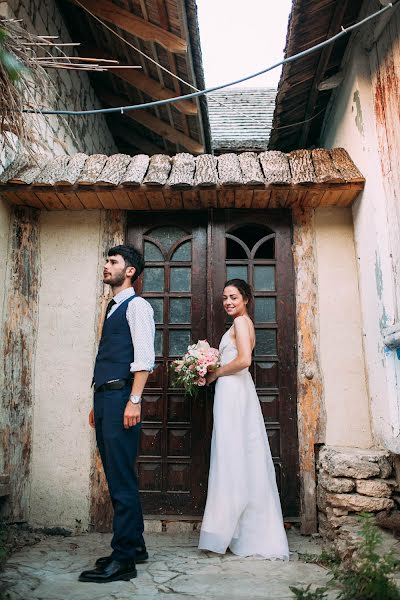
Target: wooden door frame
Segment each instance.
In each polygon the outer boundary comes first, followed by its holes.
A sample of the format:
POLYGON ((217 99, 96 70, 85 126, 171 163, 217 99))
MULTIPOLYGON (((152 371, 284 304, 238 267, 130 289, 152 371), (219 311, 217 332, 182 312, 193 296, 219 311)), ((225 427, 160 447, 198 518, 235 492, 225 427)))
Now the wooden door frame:
MULTIPOLYGON (((320 422, 323 410, 323 385, 318 353, 318 325, 316 267, 314 224, 314 209, 297 206, 292 209, 293 227, 293 246, 296 318, 297 356, 297 398, 300 476, 300 515, 302 532, 306 534, 317 532, 316 488, 315 473, 315 447, 321 439, 320 422)), ((90 521, 92 530, 106 532, 111 530, 111 525, 108 492, 98 454, 94 445, 90 475, 90 521)), ((100 245, 103 250, 126 241, 126 218, 129 211, 119 210, 102 210, 100 245)), ((108 296, 107 291, 101 282, 101 273, 103 256, 101 254, 99 269, 99 284, 98 293, 99 299, 97 318, 98 330, 100 331, 108 296)), ((174 215, 175 211, 166 211, 170 215, 174 215)), ((252 210, 257 213, 257 209, 252 210)))

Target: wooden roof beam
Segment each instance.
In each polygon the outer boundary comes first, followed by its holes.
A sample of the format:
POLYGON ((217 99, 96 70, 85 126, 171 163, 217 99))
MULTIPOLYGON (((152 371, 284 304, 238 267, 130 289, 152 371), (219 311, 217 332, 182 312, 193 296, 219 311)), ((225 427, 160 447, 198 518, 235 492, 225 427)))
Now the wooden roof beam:
POLYGON ((131 127, 127 127, 125 123, 118 123, 114 120, 112 126, 112 130, 113 134, 127 144, 138 148, 147 155, 162 154, 165 150, 153 142, 145 138, 141 135, 135 132, 131 127))
MULTIPOLYGON (((308 136, 312 122, 311 120, 314 115, 315 110, 319 93, 318 86, 322 80, 326 71, 333 48, 333 43, 322 49, 315 73, 304 116, 304 123, 301 131, 298 143, 298 147, 302 148, 306 147, 308 136)), ((334 12, 326 38, 327 40, 339 31, 345 15, 349 0, 343 0, 340 2, 336 2, 334 12)))
POLYGON ((164 48, 172 53, 183 54, 187 53, 187 41, 174 34, 135 15, 129 11, 116 5, 110 0, 80 0, 78 2, 99 18, 118 27, 124 31, 141 39, 147 42, 156 42, 164 48))
MULTIPOLYGON (((128 117, 146 127, 157 134, 161 137, 166 139, 175 144, 182 146, 189 152, 197 155, 204 152, 204 148, 202 144, 179 131, 170 125, 159 119, 144 109, 139 109, 123 113, 128 117)), ((98 90, 98 94, 101 100, 111 106, 123 106, 128 103, 127 99, 105 91, 98 90)))
MULTIPOLYGON (((112 74, 134 87, 145 93, 152 98, 158 100, 162 100, 171 98, 175 96, 174 92, 164 87, 157 81, 150 78, 142 72, 138 70, 120 68, 113 70, 112 74)), ((176 102, 173 105, 177 110, 186 115, 194 116, 198 114, 198 108, 196 104, 187 100, 176 102)), ((96 57, 110 59, 115 59, 115 57, 106 53, 99 49, 91 47, 84 47, 83 52, 90 57, 96 57)))

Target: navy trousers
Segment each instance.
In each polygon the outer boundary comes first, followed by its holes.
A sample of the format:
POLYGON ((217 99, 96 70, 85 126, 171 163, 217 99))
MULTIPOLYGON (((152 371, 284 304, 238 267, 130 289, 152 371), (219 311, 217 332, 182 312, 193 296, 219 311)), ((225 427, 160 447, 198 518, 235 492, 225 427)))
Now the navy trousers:
POLYGON ((113 522, 112 557, 120 562, 129 561, 135 558, 135 548, 144 546, 143 533, 144 529, 143 518, 138 489, 138 480, 135 465, 138 450, 141 424, 125 430, 123 426, 123 415, 131 390, 131 384, 119 390, 110 390, 94 393, 94 415, 97 445, 100 453, 108 485, 114 512, 113 522))

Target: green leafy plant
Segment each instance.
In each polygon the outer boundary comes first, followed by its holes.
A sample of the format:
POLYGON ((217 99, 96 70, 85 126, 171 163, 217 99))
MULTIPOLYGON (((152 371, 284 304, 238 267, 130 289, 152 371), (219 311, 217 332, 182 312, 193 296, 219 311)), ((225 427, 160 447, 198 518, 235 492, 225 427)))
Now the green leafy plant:
POLYGON ((350 567, 346 569, 340 567, 333 570, 333 578, 339 585, 341 590, 337 600, 400 600, 400 592, 391 577, 398 568, 398 563, 392 551, 383 555, 379 554, 378 549, 383 537, 374 523, 374 517, 369 514, 361 514, 360 518, 362 523, 360 534, 362 540, 352 559, 350 567))
POLYGON ((308 562, 330 567, 332 578, 326 588, 317 588, 311 592, 311 584, 302 589, 291 586, 290 589, 297 600, 326 600, 329 588, 338 590, 337 600, 400 600, 400 591, 391 577, 398 569, 398 563, 392 551, 381 555, 378 550, 382 540, 382 536, 375 524, 373 515, 365 513, 360 515, 361 525, 360 534, 361 540, 352 557, 350 564, 343 565, 339 563, 337 557, 326 552, 325 559, 325 565, 321 562, 322 555, 299 555, 300 559, 308 562))
POLYGON ((298 553, 298 557, 300 561, 310 564, 316 564, 323 567, 332 569, 335 566, 340 564, 340 560, 336 553, 326 551, 324 548, 320 554, 302 553, 298 553))
POLYGON ((293 586, 289 586, 294 596, 298 600, 327 600, 327 588, 317 588, 313 591, 311 591, 311 583, 304 589, 297 588, 293 586))

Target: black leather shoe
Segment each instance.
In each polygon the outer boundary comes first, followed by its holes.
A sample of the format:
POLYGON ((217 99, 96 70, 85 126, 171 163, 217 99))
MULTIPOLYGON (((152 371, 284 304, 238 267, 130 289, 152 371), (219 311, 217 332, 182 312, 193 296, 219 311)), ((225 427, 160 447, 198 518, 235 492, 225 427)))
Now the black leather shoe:
MULTIPOLYGON (((139 564, 143 563, 147 561, 149 557, 148 553, 145 547, 140 547, 136 549, 135 564, 139 564)), ((101 557, 95 561, 95 566, 103 568, 113 560, 111 555, 109 556, 101 557)))
POLYGON ((84 582, 105 583, 117 581, 128 581, 137 576, 137 572, 134 561, 126 562, 119 562, 115 560, 111 560, 108 564, 101 568, 97 568, 93 570, 83 571, 79 577, 79 582, 84 582))

